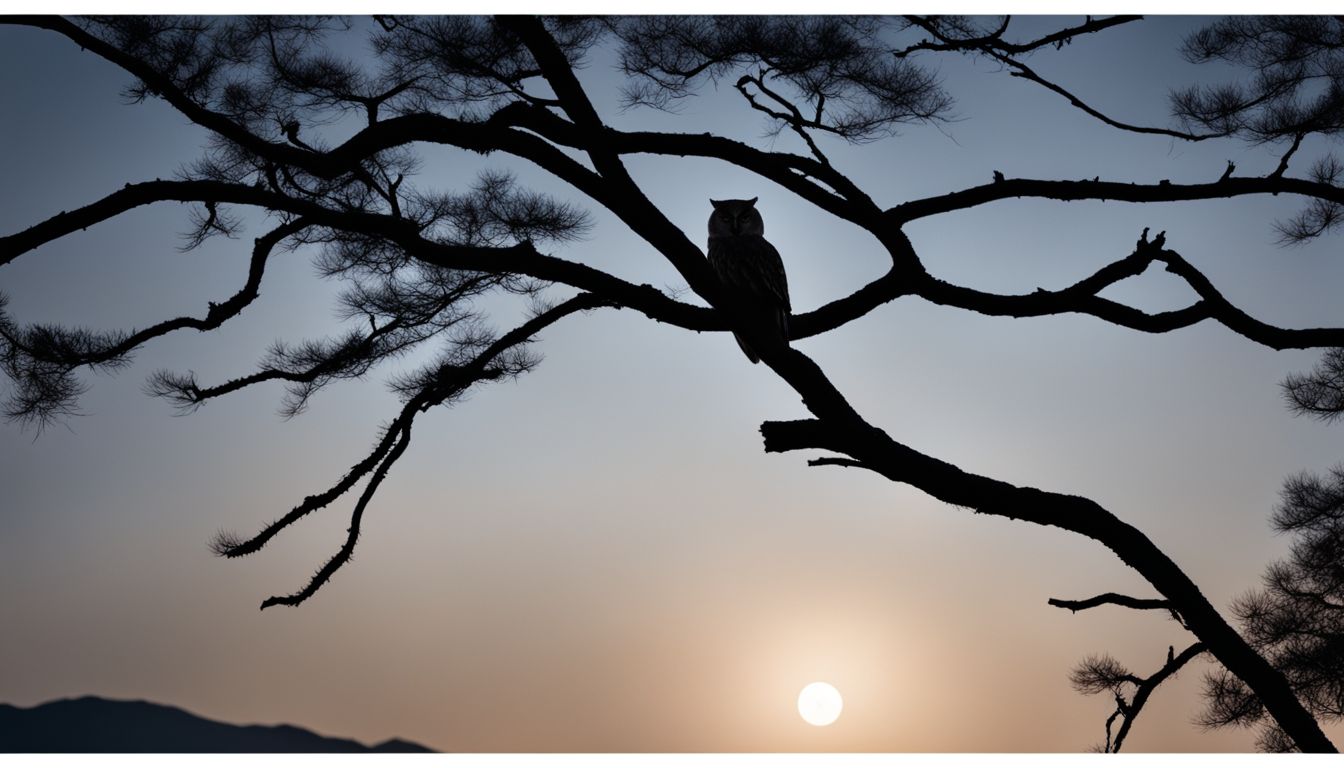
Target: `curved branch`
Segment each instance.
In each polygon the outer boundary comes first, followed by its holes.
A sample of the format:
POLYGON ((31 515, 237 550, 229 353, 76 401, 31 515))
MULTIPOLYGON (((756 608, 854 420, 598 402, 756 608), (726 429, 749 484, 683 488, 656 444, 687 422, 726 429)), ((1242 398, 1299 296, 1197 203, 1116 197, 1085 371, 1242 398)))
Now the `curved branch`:
MULTIPOLYGON (((66 235, 110 219, 133 208, 160 202, 223 202, 248 205, 304 216, 313 223, 334 229, 376 233, 394 242, 417 257, 439 266, 482 271, 505 271, 559 283, 606 296, 655 320, 698 332, 727 330, 728 324, 714 309, 678 302, 650 285, 636 285, 580 263, 541 254, 527 244, 506 248, 445 245, 423 238, 412 223, 394 215, 336 210, 253 186, 213 181, 155 181, 131 184, 99 200, 69 212, 63 212, 21 232, 0 238, 0 265, 66 235)), ((795 315, 790 321, 791 338, 800 339, 827 332, 863 315, 879 305, 910 293, 913 282, 902 279, 903 272, 894 270, 855 292, 810 312, 795 315)))
POLYGON ((209 109, 190 98, 166 76, 141 60, 96 37, 67 19, 57 16, 0 16, 0 23, 35 27, 59 33, 78 45, 120 67, 143 82, 146 90, 162 98, 193 122, 261 156, 276 158, 278 162, 301 166, 312 153, 289 145, 270 141, 255 135, 226 115, 209 109))
MULTIPOLYGON (((799 394, 815 420, 791 427, 762 425, 768 451, 804 447, 826 449, 897 482, 908 483, 946 502, 991 514, 1069 530, 1102 543, 1147 579, 1185 618, 1190 628, 1229 671, 1247 684, 1303 750, 1333 751, 1333 746, 1297 699, 1286 679, 1233 630, 1174 562, 1139 531, 1089 499, 1018 486, 974 474, 900 444, 862 418, 810 358, 779 340, 747 335, 764 362, 799 394)), ((477 151, 503 151, 528 159, 604 205, 665 256, 697 292, 719 308, 719 287, 698 247, 662 214, 632 181, 619 161, 620 149, 588 146, 598 173, 594 173, 539 136, 516 128, 499 112, 496 121, 466 122, 428 115, 414 115, 378 123, 331 152, 319 153, 259 139, 226 118, 186 99, 154 71, 146 82, 192 119, 265 158, 328 178, 348 172, 382 142, 405 143, 413 135, 477 151)), ((1060 199, 1132 199, 1136 201, 1212 198, 1275 190, 1324 197, 1340 193, 1334 186, 1281 178, 1248 180, 1230 178, 1215 185, 1141 187, 1099 183, 1010 181, 897 207, 880 218, 862 203, 831 195, 831 206, 868 225, 886 243, 896 242, 899 225, 919 217, 1013 196, 1039 196, 1060 199)), ((575 281, 601 282, 602 298, 587 298, 594 304, 643 306, 718 319, 706 309, 654 302, 642 289, 590 268, 537 254, 528 243, 508 249, 471 249, 428 242, 406 220, 359 212, 332 212, 314 205, 315 222, 337 228, 354 228, 390 240, 425 260, 458 268, 563 275, 575 281)), ((310 506, 323 506, 370 472, 375 473, 356 508, 346 545, 314 578, 314 590, 348 559, 367 500, 407 443, 415 414, 477 380, 446 370, 446 383, 432 383, 415 395, 371 455, 330 491, 310 506)), ((568 114, 589 134, 588 142, 601 142, 606 129, 587 101, 568 62, 540 21, 509 22, 528 46, 568 114)), ((147 68, 63 20, 41 24, 77 39, 81 35, 134 74, 147 68)), ((892 253, 904 275, 913 268, 898 242, 892 253)), ((312 591, 306 589, 268 604, 298 604, 312 591)), ((251 543, 230 541, 225 554, 243 554, 251 543)), ((517 344, 536 331, 524 324, 499 341, 521 332, 517 344)), ((293 522, 281 521, 254 537, 253 542, 293 522)), ((701 151, 706 145, 691 138, 685 145, 701 151)), ((844 304, 830 315, 852 311, 854 304, 844 304)), ((732 319, 731 306, 719 310, 732 319)), ((277 209, 297 212, 289 203, 277 209)))
POLYGON ((1061 86, 1041 76, 1025 64, 1013 58, 991 52, 991 56, 1012 69, 1011 75, 1033 82, 1065 98, 1072 105, 1092 117, 1112 127, 1129 132, 1143 134, 1167 136, 1193 142, 1197 142, 1209 139, 1225 137, 1227 133, 1212 133, 1198 134, 1180 130, 1130 124, 1112 118, 1084 102, 1078 97, 1061 86))
MULTIPOLYGON (((654 205, 630 176, 618 153, 606 144, 590 140, 587 151, 601 177, 593 188, 599 193, 595 196, 633 230, 661 252, 681 274, 692 290, 718 308, 721 287, 700 249, 654 205)), ((534 57, 545 79, 551 86, 565 111, 583 131, 601 136, 605 126, 574 72, 565 55, 539 18, 528 16, 498 17, 499 22, 519 37, 534 57)))
MULTIPOLYGON (((336 210, 253 186, 211 181, 156 181, 133 184, 74 211, 62 213, 21 232, 0 239, 0 265, 55 239, 112 218, 136 207, 162 201, 199 202, 215 201, 247 204, 304 217, 309 224, 382 236, 423 261, 445 267, 475 271, 512 273, 564 284, 603 296, 660 321, 697 331, 725 330, 727 326, 713 310, 674 300, 650 285, 636 285, 586 265, 542 254, 527 242, 508 247, 472 246, 440 243, 423 237, 414 222, 393 215, 347 210, 336 210)), ((176 327, 193 327, 184 320, 176 327)))
MULTIPOLYGON (((1037 289, 1034 293, 1010 295, 991 293, 942 281, 925 272, 922 266, 894 266, 888 273, 850 295, 797 318, 800 328, 791 328, 791 338, 801 338, 845 324, 896 298, 912 295, 940 305, 956 307, 988 315, 1022 318, 1074 313, 1093 316, 1116 325, 1148 333, 1166 333, 1212 319, 1249 340, 1274 349, 1333 347, 1344 346, 1344 328, 1283 329, 1257 320, 1227 300, 1202 273, 1175 251, 1164 249, 1165 232, 1149 243, 1146 228, 1134 252, 1066 288, 1055 290, 1037 289), (1166 270, 1184 280, 1200 298, 1189 306, 1171 311, 1149 313, 1097 295, 1120 281, 1142 274, 1155 261, 1164 263, 1166 270)), ((884 240, 900 264, 908 265, 917 261, 908 239, 899 231, 884 240)))
POLYGON ((788 153, 758 150, 746 144, 716 135, 638 131, 626 132, 606 127, 599 133, 581 131, 571 124, 549 113, 522 105, 501 109, 511 120, 563 146, 584 149, 600 144, 619 154, 641 154, 718 159, 749 170, 779 185, 840 218, 858 223, 874 221, 881 211, 870 197, 842 173, 814 159, 788 153))
MULTIPOLYGON (((621 202, 607 196, 593 173, 536 137, 511 128, 527 127, 562 145, 615 155, 637 153, 702 156, 723 159, 752 170, 849 221, 876 216, 878 207, 850 180, 817 160, 784 153, 764 152, 724 138, 711 136, 616 131, 601 124, 585 96, 575 109, 587 122, 583 131, 538 105, 520 101, 503 108, 484 121, 463 121, 432 113, 410 114, 376 122, 329 151, 317 152, 263 139, 222 114, 210 111, 190 99, 166 78, 144 64, 59 17, 0 17, 0 23, 23 24, 59 32, 146 82, 148 86, 194 122, 279 165, 298 167, 320 178, 330 179, 359 170, 360 161, 382 150, 415 142, 440 143, 480 152, 503 151, 533 162, 608 206, 621 202), (840 198, 808 180, 813 177, 840 193, 840 198)), ((583 93, 561 53, 557 60, 549 60, 550 72, 558 78, 566 100, 573 102, 583 93)), ((539 24, 530 33, 534 45, 544 46, 549 36, 539 24)), ((526 20, 510 19, 508 23, 528 29, 526 20)))
POLYGON ((1173 620, 1183 627, 1188 628, 1177 610, 1168 599, 1136 598, 1115 593, 1105 593, 1079 601, 1065 600, 1051 597, 1048 601, 1048 605, 1067 609, 1074 613, 1105 604, 1112 604, 1139 610, 1165 610, 1169 612, 1173 620))
POLYGON ((393 464, 400 458, 409 444, 412 418, 399 431, 397 440, 379 464, 357 502, 352 513, 346 540, 338 551, 319 569, 305 586, 296 592, 283 596, 271 596, 261 603, 261 610, 276 605, 297 606, 317 592, 331 577, 336 571, 350 560, 359 537, 363 513, 393 464))
POLYGON ((1047 604, 1056 607, 1065 608, 1073 612, 1088 609, 1102 605, 1109 604, 1140 610, 1150 609, 1171 610, 1170 600, 1149 598, 1137 598, 1116 593, 1104 593, 1099 595, 1081 600, 1067 600, 1056 598, 1050 598, 1047 604))
POLYGON ((274 210, 285 209, 295 211, 313 210, 316 206, 252 186, 212 181, 155 181, 131 183, 99 200, 72 211, 64 211, 17 233, 0 238, 0 267, 22 255, 59 238, 110 219, 138 207, 158 202, 232 203, 256 206, 274 210), (287 200, 293 204, 280 208, 287 200))
POLYGON ((0 313, 0 338, 7 349, 3 355, 6 372, 19 386, 6 415, 21 421, 36 421, 41 425, 48 423, 52 414, 73 412, 73 402, 83 389, 71 377, 76 368, 117 367, 126 363, 137 348, 151 340, 181 329, 214 330, 238 315, 258 297, 266 266, 273 249, 284 239, 312 225, 310 221, 300 218, 274 229, 254 242, 247 281, 237 292, 220 303, 211 302, 204 318, 185 316, 163 321, 130 334, 104 334, 101 338, 86 331, 67 331, 39 326, 21 330, 0 313))
POLYGON ((815 119, 809 119, 804 116, 795 104, 764 84, 765 74, 759 76, 743 75, 737 82, 735 87, 743 96, 752 108, 788 125, 806 144, 814 157, 824 166, 830 167, 831 163, 807 131, 808 127, 837 134, 834 128, 821 122, 821 110, 819 105, 815 119), (754 84, 760 92, 790 111, 786 114, 773 109, 758 102, 754 96, 745 88, 749 84, 754 84))
MULTIPOLYGON (((307 368, 285 368, 281 362, 273 362, 255 373, 232 379, 215 386, 199 387, 193 374, 181 375, 161 370, 152 375, 146 387, 147 394, 171 399, 182 412, 193 411, 209 400, 221 397, 260 383, 279 380, 292 384, 309 385, 306 389, 292 390, 282 411, 287 418, 302 411, 309 397, 326 380, 360 376, 379 360, 427 340, 453 326, 458 320, 441 321, 439 314, 464 297, 481 289, 487 278, 476 275, 454 290, 444 293, 433 306, 423 309, 418 317, 398 316, 380 326, 375 324, 371 331, 357 340, 341 343, 307 368), (431 323, 437 326, 425 331, 420 330, 431 323), (367 356, 376 350, 377 357, 367 356)), ((272 359, 283 361, 283 352, 271 352, 272 359)))
MULTIPOLYGON (((1024 43, 1014 43, 1004 40, 1002 36, 1006 33, 1011 17, 1006 16, 997 29, 988 35, 972 38, 955 39, 938 34, 939 42, 925 40, 893 53, 898 58, 904 58, 917 51, 946 52, 968 52, 985 48, 1007 54, 1023 54, 1051 45, 1059 46, 1070 43, 1074 36, 1099 32, 1109 28, 1140 20, 1145 17, 1134 15, 1128 16, 1118 15, 1103 19, 1089 19, 1083 24, 1069 27, 1024 43)), ((929 19, 917 16, 904 16, 907 21, 929 33, 929 19)))
POLYGON ((1106 28, 1142 19, 1142 16, 1118 16, 1100 20, 1089 19, 1087 23, 1063 30, 1024 44, 1009 43, 1001 39, 1008 22, 1007 17, 999 30, 987 36, 959 39, 947 36, 939 30, 936 23, 920 16, 906 16, 908 21, 933 36, 938 42, 924 41, 895 54, 899 59, 919 50, 972 52, 984 54, 1012 69, 1011 75, 1031 81, 1067 99, 1071 105, 1106 124, 1125 131, 1143 134, 1162 135, 1194 142, 1226 136, 1225 133, 1198 134, 1170 129, 1134 125, 1113 119, 1085 103, 1074 94, 1043 77, 1014 57, 1052 44, 1058 47, 1070 42, 1075 35, 1101 31, 1106 28))
POLYGON ((895 482, 909 484, 948 504, 970 508, 978 512, 1070 531, 1102 543, 1147 580, 1179 610, 1188 627, 1227 669, 1252 688, 1284 729, 1304 751, 1336 752, 1313 716, 1299 702, 1286 678, 1258 653, 1222 618, 1187 575, 1159 548, 1140 531, 1090 499, 1020 486, 974 474, 905 446, 862 419, 810 358, 791 348, 769 345, 758 350, 762 359, 803 397, 804 404, 817 418, 792 422, 765 422, 761 427, 766 452, 776 452, 812 448, 838 453, 895 482))
POLYGON ((462 392, 480 381, 496 378, 490 364, 508 349, 526 343, 540 331, 571 314, 610 305, 592 294, 581 294, 537 315, 500 337, 466 365, 441 367, 435 382, 419 391, 406 403, 370 454, 357 464, 335 485, 321 494, 309 497, 280 519, 268 525, 253 537, 243 540, 223 533, 212 544, 213 551, 224 557, 233 558, 257 552, 277 534, 310 513, 327 505, 345 493, 363 476, 373 472, 353 511, 346 541, 301 590, 286 596, 273 596, 262 602, 261 609, 276 605, 298 606, 321 588, 336 570, 349 561, 358 538, 363 513, 390 468, 404 452, 409 443, 413 423, 418 414, 462 392))

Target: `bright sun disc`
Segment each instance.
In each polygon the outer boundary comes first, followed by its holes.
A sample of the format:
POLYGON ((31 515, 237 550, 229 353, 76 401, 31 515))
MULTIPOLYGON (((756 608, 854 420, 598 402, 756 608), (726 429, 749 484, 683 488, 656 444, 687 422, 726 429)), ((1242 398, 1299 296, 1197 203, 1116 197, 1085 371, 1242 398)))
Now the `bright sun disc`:
POLYGON ((814 682, 804 687, 798 696, 798 712, 804 720, 813 726, 828 726, 839 717, 843 707, 843 700, 838 690, 833 686, 824 682, 814 682))

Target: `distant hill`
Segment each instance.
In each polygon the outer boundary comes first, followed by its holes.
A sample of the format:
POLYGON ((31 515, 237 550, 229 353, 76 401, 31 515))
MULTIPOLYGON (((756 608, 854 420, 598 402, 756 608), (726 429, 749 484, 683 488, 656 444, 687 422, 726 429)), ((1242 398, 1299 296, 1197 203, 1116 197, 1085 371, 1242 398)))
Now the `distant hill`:
POLYGON ((28 709, 0 704, 0 753, 381 753, 434 752, 423 746, 396 738, 370 747, 350 739, 324 737, 295 726, 234 725, 205 719, 174 707, 140 701, 117 701, 92 696, 48 702, 28 709))

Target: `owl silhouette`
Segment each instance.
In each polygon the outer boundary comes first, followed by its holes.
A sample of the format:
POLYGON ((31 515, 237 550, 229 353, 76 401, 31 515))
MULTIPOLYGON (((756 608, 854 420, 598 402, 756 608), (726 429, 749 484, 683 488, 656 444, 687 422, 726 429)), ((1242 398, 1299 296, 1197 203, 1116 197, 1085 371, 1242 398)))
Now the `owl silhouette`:
MULTIPOLYGON (((786 345, 789 337, 788 320, 791 310, 786 273, 779 253, 764 237, 763 219, 755 207, 757 197, 749 200, 710 200, 713 210, 708 223, 708 262, 732 300, 752 318, 759 320, 765 329, 777 331, 779 340, 786 345)), ((736 341, 753 365, 759 362, 759 357, 742 336, 734 332, 736 341)))

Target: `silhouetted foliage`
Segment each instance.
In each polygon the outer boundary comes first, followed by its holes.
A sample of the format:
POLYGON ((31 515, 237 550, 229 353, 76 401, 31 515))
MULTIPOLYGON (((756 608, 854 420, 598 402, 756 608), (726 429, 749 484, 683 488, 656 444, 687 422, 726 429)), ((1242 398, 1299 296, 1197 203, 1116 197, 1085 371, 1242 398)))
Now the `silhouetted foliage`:
POLYGON ((1344 70, 1344 18, 1323 16, 1267 16, 1227 17, 1199 30, 1185 41, 1183 52, 1191 62, 1226 61, 1247 69, 1250 76, 1244 81, 1214 86, 1195 86, 1172 93, 1173 112, 1181 120, 1227 135, 1238 135, 1258 142, 1294 139, 1310 132, 1336 136, 1344 126, 1344 89, 1340 88, 1344 70))
MULTIPOLYGON (((1265 571, 1263 588, 1241 597, 1231 606, 1248 641, 1288 678, 1299 698, 1317 717, 1330 722, 1344 718, 1344 466, 1335 467, 1324 477, 1304 473, 1286 480, 1272 523, 1276 531, 1294 535, 1290 558, 1273 564, 1265 571)), ((1294 743, 1270 718, 1254 693, 1223 669, 1206 676, 1205 694, 1208 706, 1200 721, 1209 727, 1262 725, 1258 743, 1265 751, 1297 751, 1294 743)))
MULTIPOLYGON (((1173 113, 1188 125, 1199 126, 1220 135, 1238 136, 1257 143, 1282 142, 1289 145, 1275 174, 1282 175, 1305 137, 1315 134, 1338 139, 1344 127, 1344 18, 1320 16, 1247 16, 1225 18, 1198 31, 1185 41, 1183 52, 1191 62, 1227 61, 1247 70, 1247 80, 1219 85, 1198 85, 1172 92, 1173 113)), ((1312 199, 1301 214, 1278 226, 1285 242, 1302 242, 1337 227, 1344 212, 1338 201, 1312 199)), ((1316 162, 1311 177, 1334 186, 1342 168, 1337 159, 1329 155, 1316 162)))
POLYGON ((620 61, 623 71, 633 77, 626 89, 626 103, 665 107, 696 92, 703 79, 720 80, 740 74, 738 88, 751 85, 759 94, 742 91, 750 100, 760 95, 774 104, 752 104, 778 122, 777 128, 787 125, 830 132, 855 142, 891 133, 896 125, 945 117, 953 99, 939 87, 933 72, 890 55, 888 31, 909 27, 908 21, 886 18, 755 16, 699 17, 642 16, 612 23, 623 44, 620 61), (777 81, 787 89, 778 97, 770 86, 777 81))
MULTIPOLYGON (((1184 572, 1143 533, 1094 501, 983 477, 902 444, 861 416, 812 359, 788 342, 830 332, 904 296, 999 317, 1080 314, 1145 333, 1164 333, 1210 321, 1264 347, 1327 349, 1319 370, 1284 383, 1294 407, 1328 419, 1340 414, 1344 328, 1281 328, 1254 318, 1225 297, 1162 233, 1113 246, 1114 260, 1068 287, 1002 295, 936 279, 904 230, 911 222, 1013 198, 1160 203, 1288 193, 1306 198, 1305 211, 1277 227, 1286 242, 1301 242, 1334 229, 1344 201, 1338 160, 1322 156, 1307 175, 1289 174, 1289 162, 1309 135, 1340 135, 1340 21, 1268 17, 1223 20, 1186 41, 1187 56, 1234 62, 1250 71, 1247 83, 1177 91, 1171 105, 1184 127, 1137 125, 1104 113, 1026 63, 1141 17, 1090 18, 1026 40, 1015 36, 1012 17, 522 17, 226 18, 112 16, 77 19, 9 16, 0 22, 51 30, 129 73, 128 99, 161 99, 211 136, 204 155, 171 180, 140 181, 0 239, 0 265, 74 232, 159 200, 192 203, 183 248, 241 235, 242 207, 265 213, 269 229, 253 241, 246 283, 204 311, 124 332, 19 324, 0 303, 0 364, 11 384, 4 410, 11 419, 42 426, 75 412, 84 371, 123 367, 140 346, 175 330, 216 330, 256 300, 272 254, 299 248, 312 255, 321 277, 342 282, 336 326, 325 339, 273 343, 253 374, 205 385, 191 372, 156 371, 145 388, 184 412, 263 381, 284 384, 283 416, 296 416, 324 386, 365 375, 413 350, 434 349, 431 362, 389 379, 402 403, 364 456, 336 481, 250 536, 221 533, 210 545, 232 559, 256 552, 300 519, 340 500, 360 484, 343 544, 298 591, 266 599, 261 606, 302 604, 353 556, 365 510, 409 442, 418 414, 458 402, 475 386, 522 375, 537 365, 536 334, 575 313, 623 308, 685 330, 733 333, 803 400, 809 418, 761 424, 766 451, 823 451, 808 464, 867 469, 955 506, 1073 532, 1104 544, 1141 575, 1161 597, 1102 596, 1051 603, 1076 611, 1107 605, 1164 611, 1196 640, 1145 678, 1106 656, 1091 657, 1072 677, 1078 690, 1115 697, 1104 749, 1117 751, 1150 693, 1192 659, 1205 655, 1225 671, 1210 678, 1211 723, 1264 724, 1266 747, 1334 752, 1317 719, 1338 715, 1338 630, 1301 599, 1337 602, 1338 517, 1281 517, 1300 538, 1292 560, 1271 570, 1266 590, 1233 606, 1250 633, 1242 639, 1184 572), (979 56, 1115 129, 1187 141, 1290 142, 1276 170, 1264 176, 1236 176, 1234 163, 1193 181, 1014 178, 986 167, 982 184, 883 207, 829 161, 823 141, 870 142, 915 124, 948 120, 953 101, 937 80, 938 56, 979 56), (684 233, 651 201, 623 164, 637 154, 701 158, 731 164, 870 234, 891 258, 887 273, 808 312, 783 311, 770 332, 708 265, 700 237, 684 233), (745 109, 766 115, 772 134, 788 130, 806 150, 768 150, 708 132, 622 131, 606 123, 577 75, 599 45, 613 46, 628 104, 668 109, 710 84, 732 83, 745 109), (700 303, 540 250, 570 247, 589 232, 586 204, 603 207, 673 267, 700 303), (418 143, 525 160, 574 190, 578 203, 552 199, 492 170, 457 192, 432 189, 419 176, 418 143), (1101 294, 1158 264, 1197 296, 1183 307, 1150 313, 1101 294), (523 297, 531 307, 509 330, 499 331, 483 308, 491 296, 523 297), (365 42, 368 57, 350 58, 351 39, 365 42), (1281 628, 1314 632, 1309 641, 1281 628)), ((1324 502, 1339 492, 1337 479, 1296 479, 1284 509, 1324 502)))
POLYGON ((1328 423, 1344 416, 1344 348, 1337 347, 1326 351, 1316 369, 1307 374, 1290 374, 1283 383, 1284 393, 1290 408, 1296 414, 1308 414, 1328 423))

